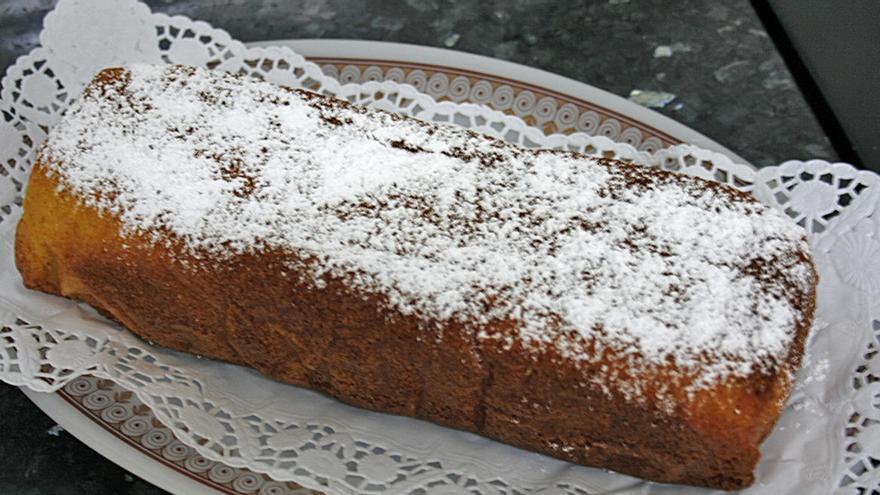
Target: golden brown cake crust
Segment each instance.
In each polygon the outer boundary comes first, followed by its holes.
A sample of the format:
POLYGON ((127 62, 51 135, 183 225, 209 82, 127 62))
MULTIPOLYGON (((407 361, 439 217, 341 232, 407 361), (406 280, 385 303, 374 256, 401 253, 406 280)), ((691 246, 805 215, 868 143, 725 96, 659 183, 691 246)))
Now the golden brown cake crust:
MULTIPOLYGON (((796 324, 795 337, 784 364, 773 373, 756 372, 745 378, 732 377, 696 391, 672 387, 673 407, 652 399, 650 387, 670 384, 661 368, 640 380, 646 384, 645 400, 633 401, 620 391, 588 380, 600 368, 628 369, 624 359, 611 352, 593 362, 573 361, 550 346, 537 350, 520 342, 477 338, 474 329, 451 321, 431 321, 393 309, 382 294, 357 289, 329 272, 317 284, 305 273, 292 272, 290 267, 309 263, 288 251, 267 249, 257 253, 237 253, 218 264, 195 258, 180 240, 168 235, 160 242, 146 234, 124 232, 120 217, 88 205, 52 175, 42 157, 32 172, 16 237, 16 263, 27 287, 85 301, 147 340, 174 349, 252 367, 273 378, 313 389, 359 407, 420 418, 468 431, 576 463, 602 467, 656 481, 735 489, 750 485, 761 441, 769 434, 791 389, 791 373, 798 368, 814 308, 815 284, 795 301, 803 316, 796 324)), ((513 335, 513 322, 493 321, 483 332, 513 335)))

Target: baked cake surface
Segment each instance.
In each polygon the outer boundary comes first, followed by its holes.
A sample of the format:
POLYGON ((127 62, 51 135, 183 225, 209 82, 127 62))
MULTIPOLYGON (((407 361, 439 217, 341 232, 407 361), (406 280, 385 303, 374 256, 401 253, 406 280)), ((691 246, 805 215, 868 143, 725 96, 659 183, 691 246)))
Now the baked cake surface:
POLYGON ((527 150, 472 132, 354 106, 337 99, 225 74, 186 67, 135 66, 102 71, 51 133, 32 174, 17 235, 16 259, 26 286, 87 301, 137 334, 166 346, 254 367, 270 376, 319 390, 361 407, 424 418, 579 463, 600 466, 656 480, 734 489, 751 483, 759 445, 777 419, 796 371, 814 308, 816 276, 802 230, 785 217, 733 188, 685 176, 568 152, 527 150))

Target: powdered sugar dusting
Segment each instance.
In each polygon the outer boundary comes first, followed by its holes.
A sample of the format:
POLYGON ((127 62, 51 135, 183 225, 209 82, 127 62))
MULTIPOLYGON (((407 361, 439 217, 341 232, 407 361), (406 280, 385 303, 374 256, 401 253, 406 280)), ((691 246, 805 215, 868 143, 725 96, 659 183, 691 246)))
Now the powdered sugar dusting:
POLYGON ((429 125, 252 80, 198 69, 133 66, 127 73, 127 82, 110 84, 81 98, 53 130, 44 151, 49 172, 92 205, 119 216, 129 231, 172 232, 195 254, 223 258, 239 253, 281 248, 321 261, 309 267, 316 283, 325 275, 344 277, 357 289, 382 292, 396 310, 435 321, 456 320, 472 325, 482 338, 498 338, 487 324, 501 319, 515 322, 520 338, 536 347, 553 345, 569 358, 590 361, 604 348, 633 357, 634 365, 675 365, 695 373, 702 384, 779 365, 785 358, 801 315, 791 294, 808 292, 814 276, 802 230, 782 215, 721 187, 707 187, 703 181, 559 152, 533 152, 451 127, 429 125), (584 342, 595 344, 588 353, 584 342))

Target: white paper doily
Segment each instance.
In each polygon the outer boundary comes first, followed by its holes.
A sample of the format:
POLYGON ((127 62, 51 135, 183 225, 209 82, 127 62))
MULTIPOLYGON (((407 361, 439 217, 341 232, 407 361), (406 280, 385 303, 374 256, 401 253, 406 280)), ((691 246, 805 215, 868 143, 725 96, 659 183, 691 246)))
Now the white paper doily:
POLYGON ((452 122, 529 146, 567 148, 630 160, 726 182, 789 214, 807 230, 821 277, 816 323, 804 368, 781 422, 762 448, 763 458, 751 493, 862 493, 880 488, 880 322, 880 217, 874 214, 880 201, 880 180, 876 174, 822 161, 789 162, 759 170, 731 162, 727 156, 685 145, 655 151, 581 133, 548 136, 519 118, 478 105, 441 101, 395 81, 341 84, 289 49, 247 47, 203 22, 151 13, 146 6, 132 1, 62 0, 46 18, 41 47, 20 58, 0 83, 0 305, 2 345, 0 379, 39 391, 55 391, 83 373, 109 379, 133 391, 177 437, 207 458, 331 493, 506 494, 529 493, 704 493, 699 489, 650 484, 624 476, 569 464, 412 419, 366 412, 310 392, 266 379, 251 371, 153 347, 100 317, 85 305, 24 289, 13 263, 13 235, 33 154, 53 124, 95 72, 107 66, 137 62, 190 64, 255 75, 280 84, 305 87, 427 120, 452 122))

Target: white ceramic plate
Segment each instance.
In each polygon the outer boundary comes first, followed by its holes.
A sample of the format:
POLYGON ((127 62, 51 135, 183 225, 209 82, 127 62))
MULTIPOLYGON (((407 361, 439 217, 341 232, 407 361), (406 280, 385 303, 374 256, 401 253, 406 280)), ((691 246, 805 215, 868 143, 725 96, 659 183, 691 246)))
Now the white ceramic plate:
MULTIPOLYGON (((249 46, 287 46, 323 67, 324 72, 348 82, 391 79, 409 83, 441 100, 481 102, 500 110, 519 115, 527 122, 535 123, 534 114, 542 111, 540 102, 553 100, 555 110, 572 112, 567 118, 555 118, 543 126, 545 131, 556 132, 592 131, 639 147, 658 142, 663 147, 684 142, 726 154, 737 163, 747 163, 726 148, 689 128, 657 113, 589 85, 543 71, 490 58, 448 50, 395 43, 348 40, 278 40, 254 43, 249 46)), ((207 460, 173 438, 169 430, 156 421, 150 410, 129 392, 112 382, 90 377, 80 377, 55 394, 44 394, 21 388, 33 402, 69 432, 98 452, 133 473, 172 493, 195 494, 312 493, 292 483, 276 483, 264 475, 207 460), (98 403, 89 401, 90 392, 98 389, 108 391, 113 400, 98 403)))

